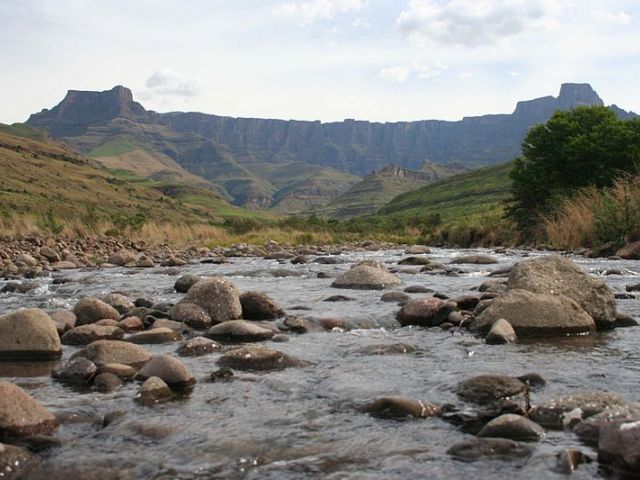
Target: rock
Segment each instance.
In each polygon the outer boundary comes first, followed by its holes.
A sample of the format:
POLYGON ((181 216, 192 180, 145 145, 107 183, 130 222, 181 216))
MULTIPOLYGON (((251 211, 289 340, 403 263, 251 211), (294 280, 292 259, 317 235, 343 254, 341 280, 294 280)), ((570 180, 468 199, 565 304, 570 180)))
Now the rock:
POLYGON ((480 265, 495 264, 499 261, 493 257, 484 255, 470 255, 468 256, 460 256, 453 259, 448 263, 453 264, 476 264, 480 265))
POLYGON ((97 298, 92 297, 82 298, 79 302, 76 303, 73 311, 77 318, 76 323, 78 326, 92 323, 104 319, 110 319, 119 320, 120 316, 119 312, 113 307, 109 305, 97 298))
POLYGON ((172 320, 184 323, 190 327, 201 330, 207 329, 211 326, 212 322, 211 318, 205 310, 199 306, 193 303, 179 303, 169 309, 167 313, 172 320))
POLYGON ((170 255, 170 256, 163 261, 162 261, 160 265, 164 267, 179 267, 184 266, 188 264, 188 262, 181 258, 175 257, 177 256, 170 255))
POLYGON ((306 255, 298 255, 291 259, 291 263, 294 264, 305 264, 309 262, 310 260, 310 258, 306 255))
POLYGON ((4 381, 0 381, 0 437, 22 437, 39 434, 50 434, 57 428, 58 423, 55 417, 45 408, 18 386, 12 383, 4 381))
POLYGON ((587 455, 577 449, 570 448, 566 448, 556 454, 556 461, 555 470, 560 473, 570 475, 577 469, 579 465, 591 463, 592 459, 587 455))
POLYGON ((10 480, 14 478, 19 478, 22 474, 22 468, 32 459, 33 455, 29 449, 8 444, 0 443, 0 478, 6 480, 10 480))
POLYGON ((431 262, 429 258, 423 257, 410 256, 402 259, 398 262, 398 265, 429 265, 431 262))
POLYGON ((459 309, 464 310, 472 311, 477 305, 480 302, 480 298, 475 296, 469 295, 461 295, 454 298, 453 300, 457 305, 459 309))
MULTIPOLYGON (((161 328, 167 328, 179 335, 183 334, 188 335, 193 330, 188 326, 183 323, 163 318, 158 319, 153 319, 152 323, 149 327, 152 331, 161 328)), ((152 318, 151 316, 147 318, 152 318)))
POLYGON ((616 256, 618 256, 624 259, 640 260, 640 241, 634 241, 636 242, 631 242, 627 244, 616 252, 616 256))
MULTIPOLYGON (((130 299, 124 295, 116 293, 111 293, 103 297, 102 296, 102 301, 116 309, 120 314, 124 314, 135 307, 134 303, 130 299)), ((106 318, 112 318, 111 316, 106 318)))
POLYGON ((249 291, 244 293, 240 296, 240 300, 242 308, 242 318, 249 320, 273 320, 283 316, 284 312, 277 303, 270 298, 265 293, 249 291))
POLYGON ((212 277, 200 281, 191 287, 181 302, 182 303, 194 303, 204 309, 210 317, 214 323, 224 322, 240 318, 242 314, 242 308, 237 287, 226 279, 219 277, 212 277))
POLYGON ((355 266, 342 274, 330 285, 335 288, 358 289, 383 289, 393 285, 397 285, 401 283, 400 279, 394 275, 382 269, 364 265, 355 266))
POLYGON ((182 338, 180 334, 169 328, 165 327, 159 327, 144 331, 133 335, 127 338, 126 341, 136 344, 156 344, 169 343, 182 340, 182 338))
POLYGON ((354 298, 342 295, 334 295, 324 299, 323 301, 328 302, 335 302, 352 301, 355 299, 354 298))
POLYGON ((409 255, 430 254, 431 250, 427 246, 423 245, 412 245, 406 249, 404 253, 409 255))
POLYGON ((129 342, 114 340, 100 340, 90 344, 78 354, 83 356, 94 362, 99 367, 107 364, 118 363, 138 368, 150 360, 151 356, 144 348, 129 342))
POLYGON ((624 421, 631 422, 640 420, 640 405, 636 403, 622 406, 607 408, 598 413, 587 418, 577 424, 573 429, 573 431, 583 443, 593 447, 597 447, 600 436, 600 430, 602 425, 608 422, 617 421, 624 421))
POLYGON ((397 313, 396 318, 401 326, 414 325, 427 327, 436 326, 446 321, 449 314, 453 309, 452 305, 440 299, 434 298, 427 298, 425 299, 413 299, 406 302, 397 313))
POLYGON ((97 375, 94 381, 94 387, 97 391, 105 393, 110 392, 118 388, 123 385, 123 381, 119 377, 113 373, 108 372, 104 372, 97 375))
POLYGON ((508 321, 504 319, 499 319, 493 323, 490 330, 485 339, 487 344, 502 344, 513 343, 517 341, 517 336, 514 329, 508 321))
POLYGON ((169 386, 159 377, 151 377, 144 381, 134 399, 138 402, 144 405, 151 405, 169 400, 174 396, 169 386))
POLYGON ((426 418, 438 415, 440 411, 439 407, 430 403, 399 396, 392 396, 377 399, 365 407, 364 411, 375 417, 386 418, 404 418, 409 417, 426 418))
POLYGON ((117 323, 117 326, 123 330, 126 333, 138 332, 144 329, 144 323, 139 317, 135 316, 130 316, 132 317, 127 317, 117 323))
POLYGON ((153 261, 154 260, 143 255, 136 261, 135 266, 141 268, 151 268, 155 266, 155 262, 153 261))
POLYGON ((174 289, 179 293, 187 293, 190 288, 196 283, 201 280, 200 276, 193 274, 185 274, 177 279, 174 285, 174 289))
POLYGON ((420 273, 426 273, 433 272, 437 270, 441 270, 447 272, 448 272, 448 270, 446 266, 438 262, 432 261, 429 264, 425 265, 420 269, 420 273))
POLYGON ((626 328, 638 326, 639 322, 628 314, 617 312, 616 317, 614 324, 613 323, 614 328, 626 328))
POLYGON ((463 460, 471 461, 480 460, 487 458, 507 460, 530 457, 533 452, 533 448, 524 443, 506 439, 496 438, 474 438, 469 440, 458 443, 447 450, 447 454, 463 460))
POLYGON ((406 302, 412 298, 405 293, 401 292, 393 291, 395 292, 389 292, 385 293, 381 296, 380 300, 384 302, 394 302, 401 303, 406 302))
POLYGON ((172 388, 182 388, 190 386, 197 382, 187 367, 179 360, 169 355, 154 356, 138 373, 138 378, 145 380, 150 377, 158 377, 172 388))
POLYGON ((21 309, 15 312, 0 316, 0 358, 27 360, 43 360, 57 358, 62 354, 61 344, 56 325, 45 311, 38 309, 30 308, 28 309, 21 309))
POLYGON ((76 317, 74 313, 70 311, 66 310, 57 310, 48 314, 53 321, 56 325, 58 332, 60 336, 65 332, 71 328, 75 327, 76 321, 76 317))
POLYGON ((53 249, 45 245, 39 248, 39 252, 41 256, 45 257, 50 263, 54 263, 60 261, 61 259, 58 253, 53 249))
POLYGON ((88 324, 76 327, 66 332, 61 338, 62 344, 69 345, 86 345, 98 340, 120 340, 124 335, 124 331, 116 326, 105 326, 93 324, 88 324))
POLYGON ((79 357, 68 361, 65 365, 56 367, 52 372, 52 377, 60 381, 61 382, 76 385, 85 385, 90 384, 97 372, 97 368, 95 364, 86 358, 79 357))
POLYGON ((570 298, 580 305, 594 320, 598 329, 612 328, 616 313, 616 304, 614 295, 610 288, 602 281, 587 274, 569 259, 557 256, 548 256, 522 262, 514 266, 509 276, 508 285, 509 290, 518 289, 527 290, 534 293, 543 294, 563 295, 570 298))
POLYGON ((478 434, 478 437, 494 437, 503 438, 520 441, 536 441, 544 438, 545 434, 544 429, 524 416, 512 414, 504 414, 492 420, 483 427, 478 434))
POLYGON ((624 475, 637 475, 640 471, 640 420, 630 422, 624 421, 614 421, 605 423, 601 426, 598 447, 598 460, 600 464, 604 464, 611 467, 625 478, 624 475))
POLYGON ((113 319, 104 319, 96 322, 92 324, 84 325, 82 327, 94 325, 99 326, 118 327, 119 322, 113 319))
POLYGON ((433 291, 430 288, 422 286, 417 285, 413 285, 404 289, 405 294, 406 293, 429 293, 433 291))
POLYGON ((205 337, 193 337, 182 344, 179 348, 177 352, 180 356, 203 356, 214 352, 221 349, 221 345, 205 337))
POLYGON ((254 342, 266 340, 270 338, 274 335, 273 331, 262 326, 245 320, 234 320, 221 323, 210 328, 205 334, 206 337, 215 340, 226 342, 254 342))
POLYGON ((521 394, 526 390, 526 385, 519 379, 507 376, 499 375, 481 375, 466 380, 458 384, 455 389, 456 393, 463 399, 478 404, 487 404, 497 400, 507 398, 521 394))
POLYGON ((510 290, 505 294, 491 301, 490 305, 475 318, 473 328, 482 332, 487 332, 498 319, 505 319, 510 323, 518 337, 562 335, 591 333, 595 331, 595 324, 593 320, 576 302, 565 296, 561 295, 538 294, 525 290, 510 290))
POLYGON ((55 263, 51 264, 51 268, 54 270, 67 270, 79 268, 79 267, 76 263, 69 261, 60 261, 55 263))
POLYGON ((283 323, 283 329, 287 329, 293 332, 300 334, 304 334, 316 332, 322 332, 329 329, 327 327, 321 324, 319 320, 293 316, 287 316, 283 323))
POLYGON ((503 293, 507 290, 506 282, 502 280, 491 279, 485 281, 479 286, 478 290, 481 292, 498 293, 498 294, 503 293))
POLYGON ((263 347, 251 346, 245 346, 229 351, 220 357, 217 362, 220 366, 232 368, 240 370, 253 370, 257 371, 280 370, 291 367, 296 367, 305 366, 307 363, 297 359, 277 350, 263 347))
POLYGON ((629 405, 627 401, 617 395, 611 393, 595 391, 571 395, 554 399, 533 407, 530 413, 530 418, 535 422, 547 428, 562 429, 564 425, 565 418, 572 412, 577 415, 578 420, 587 418, 603 411, 608 408, 620 407, 624 407, 629 405))
POLYGON ((210 374, 208 380, 213 383, 228 382, 234 379, 234 373, 229 367, 223 367, 215 371, 210 374))
POLYGON ((138 259, 138 255, 131 251, 126 249, 122 249, 109 256, 107 262, 114 265, 124 266, 131 263, 135 263, 138 259))
POLYGON ((32 256, 28 254, 22 254, 18 255, 15 259, 14 262, 17 266, 21 264, 28 267, 35 267, 38 265, 38 261, 32 256))
POLYGON ((631 284, 626 286, 625 288, 627 292, 640 292, 640 283, 636 284, 631 284))
POLYGON ((6 284, 1 290, 0 288, 0 293, 15 293, 24 294, 36 289, 38 286, 38 284, 32 283, 23 283, 15 281, 11 281, 6 284))
POLYGON ((400 354, 413 353, 416 349, 412 346, 407 344, 401 343, 395 343, 391 344, 371 345, 362 348, 357 352, 361 354, 376 355, 389 355, 400 354))
POLYGON ((127 365, 116 363, 110 363, 101 366, 98 370, 99 374, 105 373, 109 373, 115 375, 120 379, 124 381, 128 381, 133 379, 138 371, 134 367, 127 365))

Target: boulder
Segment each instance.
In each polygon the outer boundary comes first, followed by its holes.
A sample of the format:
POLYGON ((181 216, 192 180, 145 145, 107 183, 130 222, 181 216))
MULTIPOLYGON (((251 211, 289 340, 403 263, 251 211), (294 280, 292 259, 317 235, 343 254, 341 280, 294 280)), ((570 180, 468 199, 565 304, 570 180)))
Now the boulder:
POLYGON ((283 316, 284 312, 276 302, 263 293, 259 292, 250 291, 244 293, 240 296, 240 300, 242 308, 242 318, 249 320, 273 320, 283 316))
POLYGON ((365 407, 364 411, 375 417, 386 418, 404 418, 409 417, 426 418, 438 415, 441 408, 431 403, 399 396, 392 396, 377 399, 365 407))
POLYGON ((15 281, 9 282, 0 289, 0 293, 13 293, 24 294, 36 289, 39 285, 35 283, 23 283, 15 281))
POLYGON ((78 301, 74 307, 73 312, 76 316, 76 325, 83 325, 92 323, 104 319, 110 319, 119 320, 120 316, 119 312, 115 308, 99 299, 94 297, 87 297, 78 301))
POLYGON ((535 422, 547 428, 562 429, 568 421, 574 420, 579 421, 597 414, 609 408, 626 407, 630 404, 620 396, 606 392, 595 391, 595 392, 580 393, 554 399, 535 406, 531 409, 530 418, 535 422))
POLYGON ((448 303, 443 300, 436 298, 426 298, 424 299, 413 299, 406 302, 397 313, 396 318, 401 326, 414 325, 427 327, 436 326, 446 321, 453 308, 452 304, 448 303))
POLYGON ((169 400, 174 396, 169 386, 159 377, 151 377, 144 381, 134 399, 138 402, 144 405, 151 405, 169 400))
POLYGON ((116 363, 127 365, 137 368, 139 368, 150 360, 151 356, 143 347, 128 342, 116 340, 99 340, 90 344, 77 355, 86 357, 100 367, 107 364, 116 363))
POLYGON ((203 356, 215 352, 221 348, 221 345, 205 337, 193 337, 182 344, 179 348, 177 352, 180 356, 203 356))
POLYGON ((196 381, 189 369, 179 360, 169 355, 154 356, 138 373, 138 378, 145 380, 151 377, 157 377, 161 379, 172 388, 182 388, 187 387, 196 383, 196 381))
POLYGON ((606 329, 611 328, 616 316, 616 304, 614 295, 610 288, 602 281, 585 273, 579 266, 569 259, 557 256, 547 256, 522 262, 514 266, 509 276, 507 285, 510 290, 516 289, 527 290, 534 293, 543 294, 563 295, 570 298, 580 305, 594 320, 598 329, 606 329))
POLYGON ((45 311, 38 309, 31 308, 27 309, 21 309, 15 312, 0 316, 0 358, 44 360, 59 357, 62 352, 60 340, 56 325, 45 311))
POLYGON ((125 318, 118 322, 117 326, 123 330, 126 333, 138 332, 144 329, 144 323, 139 317, 135 316, 131 316, 125 318))
POLYGON ((394 292, 386 292, 381 296, 380 300, 384 302, 392 302, 401 303, 409 301, 412 298, 404 292, 392 291, 394 292))
POLYGON ((414 265, 412 266, 421 265, 419 266, 427 265, 431 263, 430 259, 423 257, 410 256, 400 260, 397 265, 414 265))
POLYGON ((252 322, 241 320, 234 320, 221 323, 210 328, 205 334, 206 337, 214 340, 226 342, 256 342, 270 339, 274 335, 274 331, 252 322))
POLYGON ((105 326, 93 324, 87 324, 79 326, 67 331, 61 338, 62 344, 69 345, 86 345, 98 340, 120 340, 124 335, 124 331, 116 326, 105 326))
POLYGON ((430 254, 431 253, 430 248, 424 245, 412 245, 407 248, 404 253, 410 255, 426 254, 430 254))
POLYGON ((640 241, 634 241, 636 242, 631 242, 627 244, 616 252, 616 255, 624 259, 640 260, 640 241))
POLYGON ((538 294, 525 290, 509 290, 506 294, 493 300, 474 320, 473 328, 482 332, 487 332, 500 319, 505 319, 511 324, 518 337, 563 335, 591 333, 595 331, 595 324, 592 318, 574 301, 563 295, 538 294))
POLYGON ((116 363, 108 363, 110 364, 101 365, 98 370, 98 374, 106 373, 110 373, 117 376, 120 379, 124 381, 128 381, 133 379, 137 373, 137 371, 134 367, 127 365, 116 363))
POLYGON ((123 266, 131 263, 135 263, 138 259, 138 255, 130 250, 126 249, 122 249, 109 256, 107 262, 111 264, 116 265, 123 266))
POLYGON ((220 366, 242 370, 253 370, 257 371, 280 370, 291 367, 298 367, 307 365, 307 363, 274 349, 254 346, 246 346, 229 351, 220 357, 217 362, 220 366))
POLYGON ((623 421, 617 421, 607 422, 601 426, 598 447, 598 460, 600 464, 608 465, 623 476, 621 477, 626 479, 626 475, 637 475, 640 471, 640 420, 630 421, 623 421))
POLYGON ((479 404, 487 404, 498 400, 507 398, 521 394, 526 391, 526 384, 517 378, 501 375, 480 375, 466 380, 458 384, 455 389, 458 396, 467 401, 479 404))
POLYGON ((119 377, 113 373, 109 372, 104 372, 97 375, 94 380, 94 388, 98 391, 104 393, 110 392, 123 385, 123 381, 119 377))
POLYGON ((57 428, 58 423, 55 417, 45 408, 18 386, 12 383, 4 381, 0 381, 0 437, 22 437, 40 434, 50 434, 57 428))
POLYGON ((507 439, 495 438, 475 438, 458 443, 447 450, 447 454, 462 460, 471 461, 486 459, 486 458, 507 460, 523 458, 527 458, 531 456, 533 452, 533 448, 525 443, 515 441, 507 439))
POLYGON ((97 368, 95 364, 86 358, 79 357, 70 360, 63 366, 56 367, 52 372, 52 377, 64 383, 79 385, 85 385, 90 384, 97 372, 97 368))
POLYGON ((193 274, 185 274, 177 279, 174 285, 174 289, 179 293, 187 293, 190 288, 196 283, 201 280, 200 276, 193 274))
POLYGON ((485 339, 487 344, 502 344, 513 343, 517 341, 517 336, 515 331, 509 322, 504 319, 499 319, 493 323, 490 330, 485 339))
POLYGON ((180 334, 169 328, 165 327, 159 327, 137 333, 127 338, 126 341, 136 344, 156 344, 169 343, 182 340, 182 338, 180 334))
POLYGON ((237 287, 232 283, 225 279, 220 277, 213 277, 199 281, 191 287, 181 302, 182 303, 194 303, 202 308, 210 317, 214 323, 224 322, 240 318, 242 314, 242 308, 237 287))
POLYGON ((545 434, 544 429, 537 424, 525 417, 520 415, 510 414, 505 414, 493 419, 483 427, 477 435, 480 437, 494 437, 503 438, 520 441, 536 441, 544 438, 545 434))
POLYGON ((45 246, 40 247, 39 250, 40 255, 47 259, 50 263, 55 263, 60 261, 61 259, 58 253, 52 248, 45 245, 45 246))
POLYGON ((597 447, 600 436, 601 427, 606 423, 614 421, 625 421, 627 422, 640 421, 640 404, 635 403, 633 404, 606 408, 600 412, 585 419, 577 424, 573 429, 574 433, 578 436, 583 443, 593 447, 597 447))
POLYGON ((0 478, 7 480, 17 478, 21 475, 21 471, 24 467, 32 459, 34 455, 30 450, 26 448, 8 444, 0 443, 0 478))
POLYGON ((59 335, 61 335, 68 330, 76 326, 76 317, 74 313, 70 311, 66 310, 56 310, 56 311, 49 313, 49 315, 56 325, 59 335))
POLYGON ((401 283, 400 279, 396 276, 383 269, 364 265, 355 266, 342 274, 330 285, 335 288, 356 289, 383 289, 394 285, 398 285, 401 283))
POLYGON ((124 314, 135 307, 134 303, 126 296, 118 293, 111 293, 102 297, 102 301, 116 309, 120 314, 124 314))
POLYGON ((579 465, 591 463, 592 459, 587 455, 577 449, 571 448, 566 448, 556 454, 556 461, 555 470, 560 473, 567 475, 569 475, 575 472, 579 465))

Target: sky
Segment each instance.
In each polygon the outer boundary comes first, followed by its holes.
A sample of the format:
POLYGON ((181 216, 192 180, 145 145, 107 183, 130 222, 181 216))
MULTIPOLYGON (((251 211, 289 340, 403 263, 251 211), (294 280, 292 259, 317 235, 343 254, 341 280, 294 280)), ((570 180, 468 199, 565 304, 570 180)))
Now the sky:
POLYGON ((0 0, 0 123, 24 122, 30 114, 60 103, 67 90, 107 90, 116 85, 126 85, 146 108, 158 111, 196 111, 229 116, 331 121, 349 118, 374 121, 393 121, 429 119, 457 120, 465 116, 512 112, 517 101, 558 94, 562 82, 589 82, 605 101, 640 113, 640 0, 185 0, 0 0))

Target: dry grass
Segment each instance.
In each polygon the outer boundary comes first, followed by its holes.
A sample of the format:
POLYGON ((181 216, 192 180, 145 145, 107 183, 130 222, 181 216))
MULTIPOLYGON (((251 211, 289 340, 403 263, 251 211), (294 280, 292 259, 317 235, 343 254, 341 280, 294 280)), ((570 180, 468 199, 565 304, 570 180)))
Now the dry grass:
POLYGON ((598 190, 592 187, 582 190, 572 198, 564 202, 554 215, 544 219, 544 225, 547 236, 552 245, 560 248, 571 249, 582 247, 591 247, 609 243, 621 245, 640 236, 640 175, 631 175, 618 178, 612 187, 604 190, 598 190))

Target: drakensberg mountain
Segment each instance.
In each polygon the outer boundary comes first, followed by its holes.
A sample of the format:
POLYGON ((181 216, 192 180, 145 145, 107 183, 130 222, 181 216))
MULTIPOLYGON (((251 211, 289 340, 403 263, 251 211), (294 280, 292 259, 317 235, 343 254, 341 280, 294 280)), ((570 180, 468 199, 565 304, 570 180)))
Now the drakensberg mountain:
MULTIPOLYGON (((387 123, 348 120, 330 123, 225 117, 201 113, 159 113, 147 110, 134 100, 130 90, 120 86, 105 92, 69 91, 63 101, 54 108, 32 115, 27 123, 48 132, 110 168, 130 170, 139 175, 196 184, 217 190, 236 204, 254 207, 270 207, 286 212, 304 211, 331 202, 358 182, 358 177, 390 165, 416 170, 428 159, 441 164, 457 163, 472 167, 510 160, 519 154, 521 143, 529 127, 546 121, 554 111, 584 105, 604 105, 603 101, 588 84, 563 84, 558 97, 549 96, 518 103, 513 113, 468 117, 456 122, 433 120, 387 123)), ((619 116, 632 115, 613 106, 619 116)))

